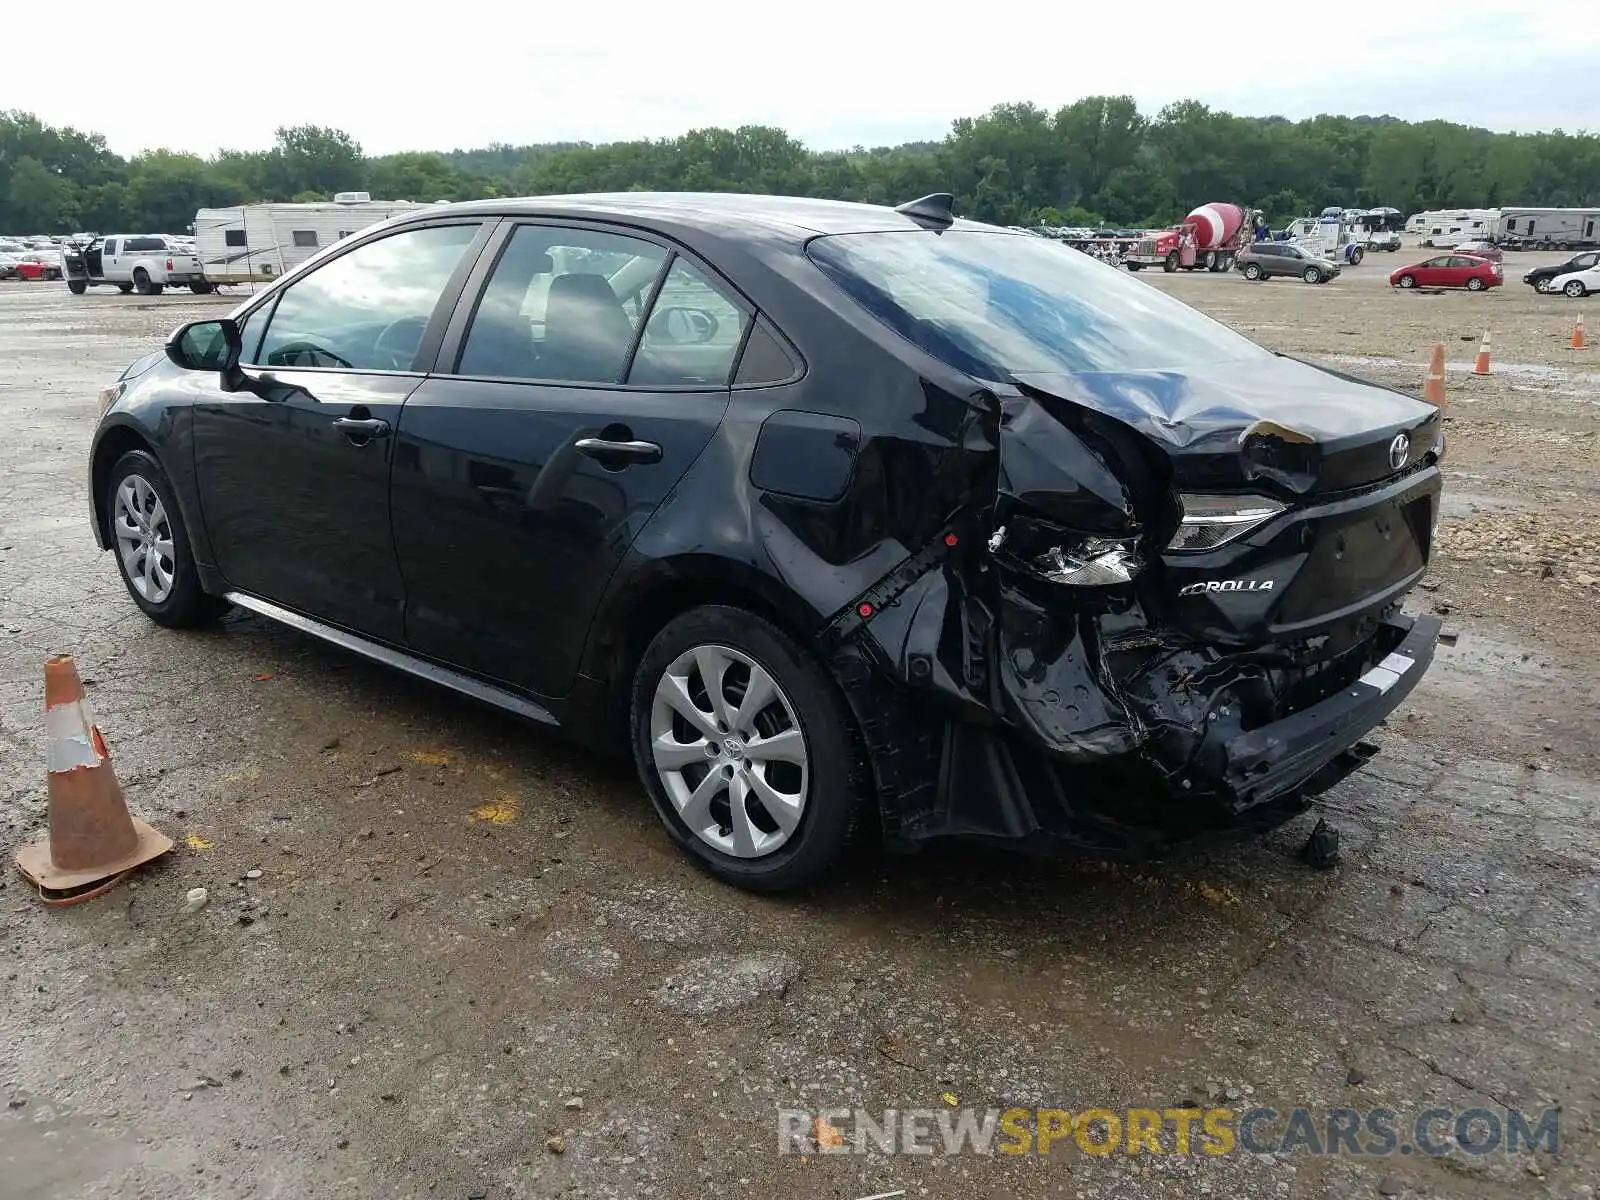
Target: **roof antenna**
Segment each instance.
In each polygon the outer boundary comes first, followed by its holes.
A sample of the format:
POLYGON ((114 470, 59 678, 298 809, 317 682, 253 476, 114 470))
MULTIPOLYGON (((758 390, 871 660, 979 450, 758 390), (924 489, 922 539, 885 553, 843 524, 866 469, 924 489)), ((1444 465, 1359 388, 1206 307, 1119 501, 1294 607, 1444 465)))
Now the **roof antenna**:
POLYGON ((935 193, 896 206, 895 211, 905 215, 927 227, 942 229, 950 228, 955 219, 954 208, 955 196, 950 193, 935 193))

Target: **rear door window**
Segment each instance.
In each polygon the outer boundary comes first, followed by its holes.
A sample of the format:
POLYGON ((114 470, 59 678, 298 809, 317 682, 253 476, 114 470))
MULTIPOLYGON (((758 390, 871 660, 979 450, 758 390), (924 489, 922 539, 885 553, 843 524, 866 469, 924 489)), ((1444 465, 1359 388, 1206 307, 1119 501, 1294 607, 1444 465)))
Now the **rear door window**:
POLYGON ((601 230, 525 224, 516 229, 497 262, 475 310, 462 347, 456 373, 483 377, 561 382, 616 384, 624 379, 640 328, 671 254, 665 247, 642 239, 601 230))
POLYGON ((697 267, 680 257, 674 261, 655 300, 627 380, 630 384, 655 387, 727 386, 750 319, 748 311, 697 267))

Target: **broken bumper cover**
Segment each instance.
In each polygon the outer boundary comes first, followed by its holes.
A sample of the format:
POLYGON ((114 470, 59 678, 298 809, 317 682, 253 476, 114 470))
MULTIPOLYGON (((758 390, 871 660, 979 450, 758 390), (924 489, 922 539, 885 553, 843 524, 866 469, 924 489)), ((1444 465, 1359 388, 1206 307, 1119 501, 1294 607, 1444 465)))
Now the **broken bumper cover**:
POLYGON ((1441 623, 1436 616, 1395 616, 1384 622, 1383 631, 1401 640, 1380 662, 1366 670, 1355 683, 1331 697, 1262 728, 1241 734, 1226 744, 1226 783, 1237 809, 1245 809, 1298 790, 1308 797, 1330 786, 1362 760, 1342 761, 1362 739, 1398 706, 1422 678, 1432 660, 1441 623), (1306 784, 1322 784, 1308 792, 1306 784))
MULTIPOLYGON (((1380 623, 1358 677, 1326 698, 1255 729, 1207 738, 1202 749, 1185 762, 1166 761, 1154 747, 1080 764, 1068 763, 1010 727, 953 719, 933 728, 886 692, 847 687, 871 752, 887 838, 907 848, 936 837, 957 837, 1053 851, 1076 849, 1110 857, 1152 858, 1201 841, 1256 835, 1305 810, 1312 799, 1361 766, 1374 751, 1363 739, 1399 705, 1428 671, 1441 623, 1436 617, 1393 615, 1380 623)), ((865 670, 855 680, 868 684, 865 670)))

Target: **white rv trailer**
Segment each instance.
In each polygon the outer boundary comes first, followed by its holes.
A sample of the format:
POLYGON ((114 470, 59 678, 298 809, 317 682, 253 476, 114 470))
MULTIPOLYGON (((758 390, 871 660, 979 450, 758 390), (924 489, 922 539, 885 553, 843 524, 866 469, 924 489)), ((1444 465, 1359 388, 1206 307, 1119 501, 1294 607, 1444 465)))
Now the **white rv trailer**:
POLYGON ((1419 231, 1424 247, 1451 248, 1464 242, 1492 237, 1499 226, 1501 211, 1497 209, 1456 209, 1425 212, 1419 231))
POLYGON ((1600 245, 1600 208, 1506 208, 1495 234, 1503 238, 1514 238, 1524 245, 1535 245, 1543 249, 1585 249, 1600 245))
POLYGON ((331 202, 299 203, 270 203, 198 210, 194 227, 196 249, 205 279, 214 284, 271 282, 332 243, 376 223, 426 205, 408 201, 373 201, 367 192, 339 192, 331 202))

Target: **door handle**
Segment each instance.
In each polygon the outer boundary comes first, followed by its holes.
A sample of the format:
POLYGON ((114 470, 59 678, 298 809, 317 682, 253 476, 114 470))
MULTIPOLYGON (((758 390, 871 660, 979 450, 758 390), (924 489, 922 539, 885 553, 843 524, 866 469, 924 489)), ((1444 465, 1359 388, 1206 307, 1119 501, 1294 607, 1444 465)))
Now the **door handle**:
POLYGON ((387 437, 391 430, 389 422, 382 419, 341 417, 332 421, 333 427, 345 435, 347 439, 358 444, 364 444, 371 439, 387 437))
POLYGON ((587 456, 602 461, 620 462, 657 463, 662 459, 662 447, 654 442, 631 440, 611 440, 600 438, 581 438, 573 444, 577 450, 587 456))

